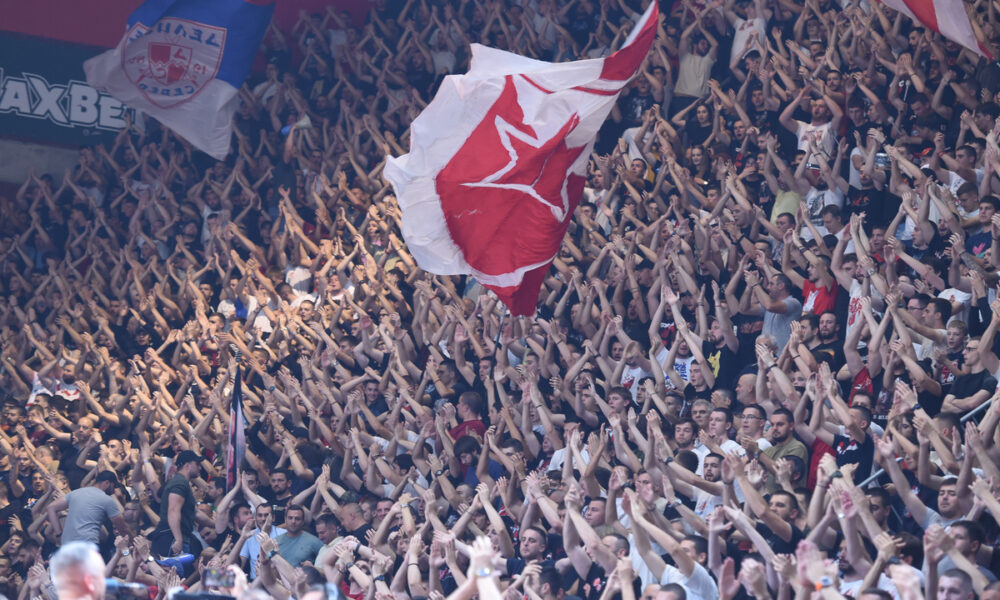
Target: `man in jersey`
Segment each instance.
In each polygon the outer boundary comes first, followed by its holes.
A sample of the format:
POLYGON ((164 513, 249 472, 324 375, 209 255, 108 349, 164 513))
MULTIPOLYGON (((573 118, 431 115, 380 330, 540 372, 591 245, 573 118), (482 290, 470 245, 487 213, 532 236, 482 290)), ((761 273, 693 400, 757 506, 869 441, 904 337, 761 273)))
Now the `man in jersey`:
POLYGON ((976 169, 977 152, 974 146, 967 144, 962 145, 955 150, 954 157, 949 154, 945 147, 945 136, 944 132, 938 132, 934 137, 935 150, 930 158, 930 166, 935 172, 939 180, 945 184, 954 195, 964 183, 978 184, 983 176, 983 169, 976 169))
MULTIPOLYGON (((565 498, 566 514, 562 529, 563 545, 566 551, 566 558, 559 560, 556 564, 557 569, 565 570, 565 561, 569 562, 582 584, 580 594, 589 600, 596 600, 601 596, 609 574, 613 573, 618 559, 629 555, 629 544, 626 538, 613 533, 608 533, 602 536, 595 529, 589 516, 585 518, 580 512, 582 501, 580 488, 575 484, 570 486, 565 498)), ((593 499, 590 504, 599 503, 602 513, 605 505, 604 499, 593 499)))
POLYGON ((836 429, 831 430, 830 423, 814 423, 815 427, 813 431, 818 439, 833 448, 838 466, 857 464, 855 477, 859 482, 871 474, 874 457, 874 444, 870 426, 872 419, 872 412, 864 406, 848 406, 840 396, 839 387, 827 365, 821 365, 818 387, 831 405, 833 414, 844 429, 845 435, 835 433, 836 429))
POLYGON ((763 43, 765 39, 767 21, 771 15, 771 11, 767 8, 767 3, 763 0, 742 0, 737 3, 730 0, 725 3, 723 8, 725 16, 735 31, 732 41, 730 63, 736 64, 754 48, 753 39, 763 43), (746 18, 742 18, 734 9, 735 4, 746 18))
POLYGON ((782 259, 782 271, 796 287, 802 290, 803 301, 802 311, 806 313, 821 314, 825 311, 831 310, 835 307, 838 289, 837 282, 830 269, 827 257, 818 255, 806 247, 793 230, 785 233, 785 243, 782 259), (804 277, 795 269, 791 251, 793 245, 807 262, 807 273, 808 277, 804 277))
POLYGON ((979 200, 978 222, 980 226, 979 231, 968 237, 965 244, 965 251, 983 263, 989 254, 993 243, 997 238, 998 228, 990 221, 1000 208, 1000 199, 994 196, 986 196, 979 200))

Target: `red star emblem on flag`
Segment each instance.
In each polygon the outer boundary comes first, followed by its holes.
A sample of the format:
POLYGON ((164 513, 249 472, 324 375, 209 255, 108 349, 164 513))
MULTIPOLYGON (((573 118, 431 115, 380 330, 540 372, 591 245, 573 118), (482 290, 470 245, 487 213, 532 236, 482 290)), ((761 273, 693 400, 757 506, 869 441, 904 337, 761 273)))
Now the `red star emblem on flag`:
POLYGON ((519 270, 540 270, 542 276, 558 250, 570 219, 582 195, 584 178, 571 170, 587 145, 568 148, 565 137, 579 124, 578 114, 568 114, 559 129, 550 135, 543 136, 526 123, 513 77, 507 75, 503 91, 460 149, 438 175, 436 186, 450 234, 471 267, 482 273, 493 275, 513 273, 519 270))

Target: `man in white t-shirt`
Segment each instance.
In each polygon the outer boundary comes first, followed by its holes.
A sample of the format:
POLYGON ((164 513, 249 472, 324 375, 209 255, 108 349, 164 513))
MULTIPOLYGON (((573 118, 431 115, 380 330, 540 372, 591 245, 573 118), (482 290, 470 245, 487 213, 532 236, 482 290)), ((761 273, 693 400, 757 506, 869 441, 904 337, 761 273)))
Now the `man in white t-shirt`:
MULTIPOLYGON (((815 143, 818 153, 822 153, 829 164, 833 164, 833 158, 836 145, 835 133, 838 129, 843 112, 839 105, 825 93, 821 95, 820 99, 810 99, 810 105, 811 121, 808 123, 794 119, 793 116, 799 106, 814 89, 807 84, 799 93, 793 101, 779 116, 779 122, 787 129, 796 134, 798 141, 798 150, 809 152, 811 144, 815 143)), ((807 164, 815 162, 811 154, 806 156, 807 164)))
POLYGON ((704 96, 709 92, 707 83, 713 66, 717 56, 718 42, 706 31, 701 21, 708 8, 698 13, 694 22, 683 31, 679 43, 680 60, 677 77, 674 88, 674 104, 671 108, 672 113, 682 109, 695 100, 704 96), (695 28, 701 28, 701 35, 693 36, 695 28))
MULTIPOLYGON (((689 537, 680 542, 651 522, 644 513, 644 508, 634 492, 630 490, 626 492, 631 510, 629 527, 631 531, 629 556, 635 573, 640 578, 643 588, 655 581, 662 585, 677 583, 685 588, 689 600, 715 600, 719 595, 718 587, 706 569, 691 554, 700 557, 705 553, 697 551, 697 543, 694 538, 689 537), (654 542, 660 545, 673 560, 676 566, 667 565, 653 545, 654 542), (694 545, 693 552, 689 553, 684 545, 694 545)), ((677 502, 676 498, 667 500, 677 502)))
POLYGON ((761 0, 741 0, 740 4, 746 17, 742 18, 732 10, 735 3, 731 0, 726 3, 724 10, 724 15, 735 30, 732 43, 730 63, 735 63, 742 59, 753 46, 749 41, 755 34, 762 45, 765 40, 767 19, 769 11, 761 0))

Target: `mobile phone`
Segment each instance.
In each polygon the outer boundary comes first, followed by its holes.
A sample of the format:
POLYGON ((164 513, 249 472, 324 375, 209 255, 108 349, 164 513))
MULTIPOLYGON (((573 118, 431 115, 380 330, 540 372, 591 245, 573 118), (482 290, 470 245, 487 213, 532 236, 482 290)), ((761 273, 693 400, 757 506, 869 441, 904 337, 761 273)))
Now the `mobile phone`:
POLYGON ((886 167, 890 166, 890 161, 889 157, 887 153, 880 152, 875 154, 875 165, 878 167, 886 167))
POLYGON ((206 570, 205 575, 205 585, 208 587, 221 587, 228 588, 233 586, 235 582, 235 575, 227 569, 223 570, 211 568, 206 570))

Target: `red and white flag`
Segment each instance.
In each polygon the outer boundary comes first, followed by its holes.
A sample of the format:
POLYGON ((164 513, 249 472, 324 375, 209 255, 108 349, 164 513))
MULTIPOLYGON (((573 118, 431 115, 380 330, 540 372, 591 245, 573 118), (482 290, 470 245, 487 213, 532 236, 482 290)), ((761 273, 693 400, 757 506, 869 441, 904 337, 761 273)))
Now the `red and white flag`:
POLYGON ((993 58, 991 54, 977 39, 965 9, 963 0, 882 0, 884 4, 907 15, 916 22, 918 22, 949 39, 982 56, 993 58))
POLYGON ((658 2, 652 1, 621 49, 606 58, 553 64, 474 44, 470 70, 465 74, 446 77, 435 97, 411 125, 410 154, 388 160, 384 175, 393 184, 402 213, 402 232, 408 247, 422 269, 441 275, 470 274, 498 295, 516 316, 534 313, 539 290, 582 195, 589 156, 597 134, 623 88, 636 73, 657 34, 658 2))

